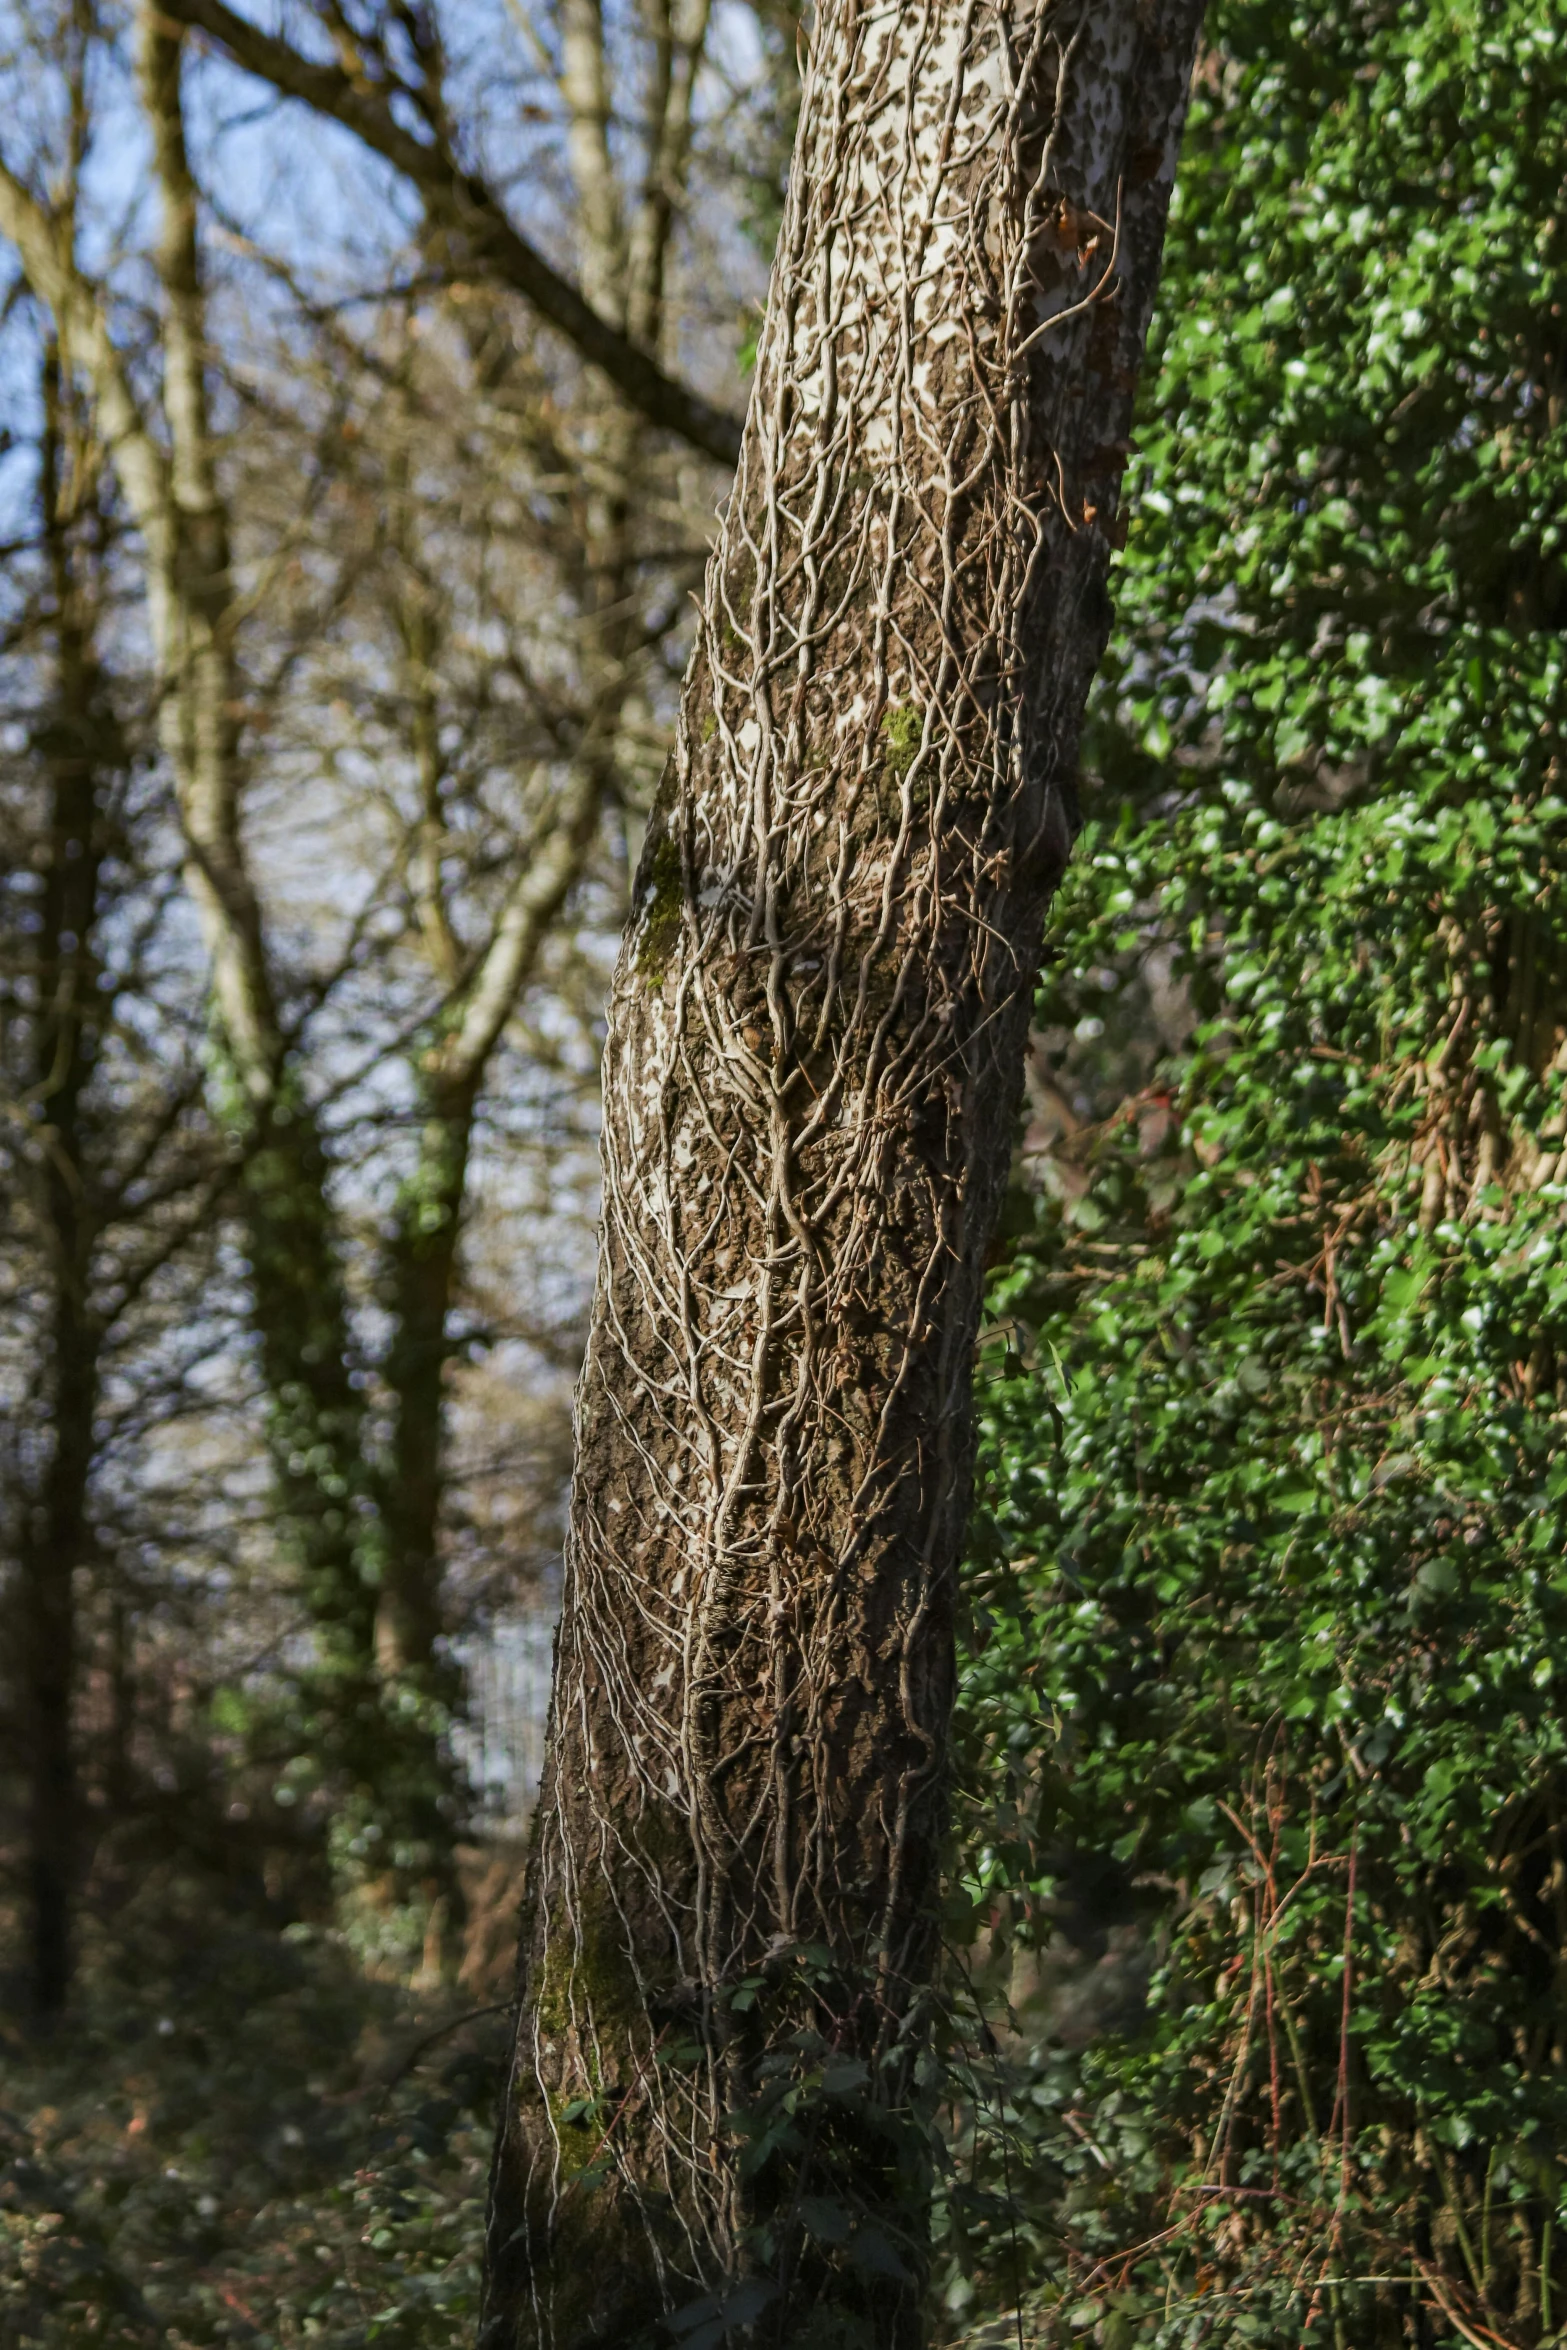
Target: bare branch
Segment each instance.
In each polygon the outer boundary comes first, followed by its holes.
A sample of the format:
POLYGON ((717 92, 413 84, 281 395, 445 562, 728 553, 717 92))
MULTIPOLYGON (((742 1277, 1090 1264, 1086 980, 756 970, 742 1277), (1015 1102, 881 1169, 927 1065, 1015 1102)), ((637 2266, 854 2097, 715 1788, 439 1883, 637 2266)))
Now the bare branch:
POLYGON ((649 423, 674 434, 721 465, 733 466, 739 455, 742 422, 668 376, 657 362, 602 316, 508 219, 493 192, 477 174, 464 170, 443 141, 426 144, 399 125, 386 98, 339 67, 316 62, 237 14, 220 0, 167 0, 167 14, 207 34, 239 67, 348 129, 415 185, 433 222, 460 240, 474 267, 519 292, 649 423))

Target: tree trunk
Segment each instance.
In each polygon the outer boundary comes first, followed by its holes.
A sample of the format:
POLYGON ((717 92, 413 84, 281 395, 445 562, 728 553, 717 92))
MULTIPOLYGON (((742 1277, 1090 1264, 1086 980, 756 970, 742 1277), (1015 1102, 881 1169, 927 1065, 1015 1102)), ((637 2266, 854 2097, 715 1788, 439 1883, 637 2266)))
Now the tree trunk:
POLYGON ((48 780, 46 863, 37 937, 37 1005, 30 1098, 39 1127, 41 1227, 47 1247, 48 1308, 40 1373, 47 1450, 21 1533, 19 1586, 29 1775, 29 1869, 33 1907, 32 1986, 35 2010, 47 2018, 65 2006, 72 1968, 72 1914, 79 1871, 80 1820, 73 1721, 77 1640, 76 1579, 89 1547, 88 1507, 103 1330, 88 1293, 96 1223, 82 1136, 83 1101, 98 1052, 96 936, 103 827, 98 795, 105 774, 123 755, 94 654, 71 544, 58 360, 51 349, 44 367, 43 534, 50 565, 56 664, 53 709, 36 742, 48 780))
POLYGON ((710 567, 674 748, 650 826, 612 997, 605 1069, 604 1222, 598 1287, 580 1396, 566 1591, 526 1924, 517 2050, 495 2165, 484 2344, 632 2345, 673 2315, 683 2341, 905 2346, 919 2339, 926 2168, 920 2061, 944 1804, 954 1571, 969 1497, 971 1364, 985 1255, 1008 1164, 1044 910, 1068 855, 1080 710, 1109 625, 1106 569, 1201 0, 1125 0, 1071 13, 1042 0, 943 0, 892 12, 831 0, 818 17, 800 137, 738 478, 710 567))
POLYGON ((245 700, 235 641, 236 614, 228 516, 217 480, 206 382, 207 352, 195 189, 186 152, 181 86, 183 34, 150 5, 140 9, 140 80, 161 210, 157 257, 163 296, 164 403, 171 443, 166 473, 137 505, 148 548, 154 636, 164 686, 163 733, 175 780, 187 851, 186 875, 209 955, 223 1066, 214 1089, 214 1108, 241 1161, 240 1184, 261 1373, 268 1400, 267 1435, 282 1511, 320 1649, 329 1750, 358 1790, 352 1808, 374 1836, 388 1757, 373 1668, 377 1571, 373 1534, 355 1503, 364 1501, 364 1402, 352 1379, 349 1319, 323 1138, 280 1015, 264 925, 241 834, 243 767, 239 714, 245 700))
POLYGON ((376 1642, 383 1671, 393 1680, 434 1687, 432 1669, 442 1624, 439 1524, 444 1482, 447 1329, 456 1285, 469 1156, 480 1092, 496 1045, 568 893, 581 874, 598 825, 607 779, 605 759, 591 752, 578 761, 555 809, 553 824, 517 877, 474 978, 446 1014, 444 1033, 422 1056, 423 1114, 416 1171, 398 1198, 386 1287, 393 1328, 384 1367, 393 1406, 392 1439, 381 1498, 386 1560, 376 1642))

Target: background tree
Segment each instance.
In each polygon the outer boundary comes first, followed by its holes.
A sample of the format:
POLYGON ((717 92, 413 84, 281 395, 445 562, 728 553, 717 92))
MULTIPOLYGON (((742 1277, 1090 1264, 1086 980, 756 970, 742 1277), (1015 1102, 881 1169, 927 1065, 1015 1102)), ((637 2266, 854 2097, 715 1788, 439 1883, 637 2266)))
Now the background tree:
POLYGON ((634 239, 639 251, 615 253, 624 227, 610 140, 613 86, 601 9, 566 7, 539 46, 566 100, 568 136, 583 242, 580 292, 516 226, 487 180, 463 163, 458 145, 471 143, 472 126, 454 120, 448 46, 437 18, 374 5, 355 19, 335 7, 326 18, 336 63, 315 60, 214 0, 181 0, 172 17, 204 32, 243 70, 347 129, 407 179, 421 201, 427 233, 455 271, 513 289, 618 391, 632 410, 725 466, 739 454, 739 421, 665 374, 656 361, 663 258, 678 209, 688 141, 689 106, 709 22, 709 6, 696 0, 684 22, 660 0, 644 27, 651 40, 646 199, 634 239), (638 297, 615 281, 623 257, 650 289, 638 297))
POLYGON ((166 862, 158 835, 168 810, 137 770, 148 699, 144 676, 113 678, 103 660, 117 589, 121 524, 102 445, 48 334, 35 340, 32 526, 16 547, 4 655, 14 717, 4 802, 8 879, 3 925, 4 1186, 10 1239, 5 1317, 17 1379, 3 1506, 16 1560, 15 1761, 27 1775, 31 1999, 46 2017, 64 2004, 73 1960, 73 1911, 95 1831, 82 1782, 77 1696, 83 1626, 102 1612, 110 1581, 99 1510, 114 1439, 113 1389, 182 1289, 183 1258, 208 1234, 221 1171, 192 1118, 197 1079, 192 1044, 164 994, 170 951, 166 862))
POLYGON ((358 1513, 361 1399, 351 1384, 346 1304, 316 1114, 293 1069, 272 955, 242 835, 241 689, 231 519, 216 477, 207 380, 208 345, 193 184, 185 152, 179 38, 146 10, 137 19, 137 66, 159 212, 160 384, 164 439, 153 430, 112 330, 107 295, 80 272, 75 211, 44 207, 9 169, 0 178, 0 224, 14 242, 33 289, 88 375, 103 437, 134 515, 146 563, 145 604, 158 675, 160 725, 184 833, 187 880, 209 959, 217 1033, 216 1114, 239 1155, 257 1341, 269 1402, 269 1443, 328 1677, 339 1686, 333 1711, 346 1740, 351 1782, 365 1778, 373 1590, 358 1513))
MULTIPOLYGON (((155 351, 131 345, 115 285, 88 277, 77 254, 75 217, 48 187, 49 141, 5 182, 6 217, 25 265, 82 359, 146 554, 147 619, 164 679, 161 712, 211 964, 220 1042, 211 1109, 233 1155, 270 1449, 298 1589, 315 1624, 319 1668, 296 1730, 344 1878, 450 1908, 462 1803, 447 1734, 462 1692, 445 1639, 455 1620, 442 1597, 445 1423, 470 1156, 486 1090, 567 900, 613 915, 624 886, 624 821, 645 800, 665 649, 700 540, 684 481, 650 495, 638 427, 600 394, 562 431, 531 325, 487 291, 456 285, 448 304, 384 300, 368 340, 307 288, 287 256, 248 250, 266 326, 229 343, 190 163, 182 40, 162 17, 141 21, 135 97, 150 132, 159 228, 155 351), (338 707, 348 661, 350 715, 373 713, 382 770, 366 793, 351 727, 332 794, 348 825, 367 818, 387 861, 340 942, 305 972, 254 819, 258 798, 323 731, 290 718, 317 691, 338 707), (392 1055, 406 1072, 393 1194, 374 1234, 354 1230, 353 1190, 387 1180, 333 1112, 333 1097, 368 1106, 341 1063, 346 1049, 366 1073, 392 1055), (313 481, 303 515, 264 476, 279 460, 313 481), (281 340, 308 351, 305 395, 280 391, 281 340), (484 503, 505 504, 506 525, 471 529, 484 503), (395 965, 396 1017, 371 1007, 395 965)), ((612 76, 602 25, 585 17, 557 68, 594 293, 653 347, 663 333, 693 151, 693 101, 707 33, 706 14, 649 20, 641 156, 613 156, 605 105, 612 76)), ((581 1020, 576 1035, 558 1077, 581 1091, 581 1020)), ((102 77, 125 61, 92 31, 102 77)))

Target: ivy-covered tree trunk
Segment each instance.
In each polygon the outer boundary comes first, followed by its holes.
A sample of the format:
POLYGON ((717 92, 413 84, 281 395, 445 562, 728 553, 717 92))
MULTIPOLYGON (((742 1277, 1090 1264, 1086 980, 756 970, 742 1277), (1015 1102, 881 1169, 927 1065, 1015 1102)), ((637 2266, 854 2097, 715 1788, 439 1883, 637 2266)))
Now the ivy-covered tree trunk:
POLYGON ((585 1372, 549 1749, 531 1876, 516 2054, 496 2157, 485 2345, 653 2340, 667 2317, 688 2341, 901 2346, 918 2340, 925 2178, 920 2056, 942 1830, 954 1567, 969 1495, 971 1365, 983 1265, 1009 1158, 1042 918, 1071 842, 1077 725, 1108 622, 1105 571, 1199 18, 1198 0, 1067 10, 1034 0, 949 0, 888 12, 837 0, 818 15, 794 171, 738 478, 710 567, 674 748, 651 822, 612 998, 605 1072, 604 1234, 585 1372))
POLYGON ((328 1751, 359 1788, 350 1812, 373 1833, 386 1806, 376 1785, 388 1761, 375 1685, 373 1647, 377 1563, 362 1510, 364 1403, 352 1380, 348 1313, 320 1125, 301 1085, 279 1007, 263 921, 241 834, 243 688, 235 638, 237 614, 228 514, 217 482, 206 375, 205 295, 201 277, 196 190, 187 159, 181 84, 185 35, 148 5, 139 18, 140 82, 161 212, 157 259, 163 297, 163 392, 169 452, 138 512, 151 557, 150 601, 165 692, 162 721, 186 838, 186 876, 210 958, 218 1061, 214 1103, 240 1160, 240 1187, 270 1449, 284 1518, 321 1653, 328 1751))

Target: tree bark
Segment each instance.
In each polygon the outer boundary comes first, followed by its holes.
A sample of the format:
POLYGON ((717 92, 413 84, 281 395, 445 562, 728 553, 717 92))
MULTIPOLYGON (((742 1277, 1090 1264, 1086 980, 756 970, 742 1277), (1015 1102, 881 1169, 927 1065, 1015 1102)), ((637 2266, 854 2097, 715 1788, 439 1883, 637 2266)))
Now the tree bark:
POLYGON ((612 995, 605 1067, 604 1214, 599 1280, 581 1389, 565 1602, 526 1919, 516 2056, 496 2153, 483 2343, 560 2349, 667 2339, 898 2347, 919 2340, 926 2175, 921 2056, 944 1808, 954 1573, 969 1498, 971 1370, 985 1256, 1008 1164, 1044 910, 1069 852, 1080 711, 1109 626, 1105 575, 1201 0, 1116 0, 1096 10, 1039 0, 938 0, 896 11, 831 0, 818 17, 791 187, 737 481, 712 558, 673 751, 650 825, 612 995))

